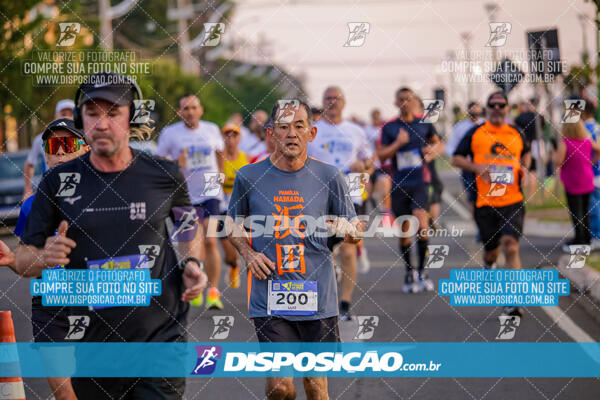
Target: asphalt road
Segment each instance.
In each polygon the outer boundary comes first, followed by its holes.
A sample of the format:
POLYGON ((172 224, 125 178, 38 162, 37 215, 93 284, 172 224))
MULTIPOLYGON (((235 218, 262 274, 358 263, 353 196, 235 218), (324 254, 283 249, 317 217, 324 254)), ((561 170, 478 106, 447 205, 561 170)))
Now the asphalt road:
MULTIPOLYGON (((451 307, 447 297, 441 297, 435 292, 415 294, 401 294, 404 268, 398 257, 396 239, 367 239, 366 244, 373 266, 367 274, 360 275, 354 297, 353 311, 355 315, 374 315, 380 318, 371 341, 422 342, 494 342, 498 333, 500 308, 488 307, 451 307)), ((598 399, 600 394, 600 379, 468 378, 339 378, 330 380, 329 392, 332 399, 535 399, 598 399)), ((582 305, 591 301, 573 289, 571 295, 560 299, 561 318, 552 317, 541 307, 528 307, 513 340, 520 342, 569 342, 574 340, 570 332, 559 322, 568 318, 594 341, 600 341, 600 325, 582 305)), ((212 315, 230 315, 236 319, 227 341, 256 341, 251 322, 247 319, 245 281, 243 276, 241 289, 228 289, 225 284, 221 285, 225 309, 219 312, 207 311, 202 307, 192 309, 188 321, 190 341, 208 342, 213 329, 212 315)), ((264 379, 192 378, 187 380, 186 399, 264 399, 264 379)), ((0 272, 0 310, 12 310, 18 341, 31 341, 29 282, 20 278, 3 268, 0 272)), ((442 269, 431 270, 431 276, 435 282, 448 276, 449 268, 480 267, 481 251, 472 234, 464 234, 459 237, 437 237, 432 239, 432 244, 449 244, 450 252, 442 269)), ((524 268, 551 267, 558 261, 560 247, 556 238, 529 235, 521 241, 521 254, 524 268)), ((27 399, 46 399, 50 396, 45 379, 25 379, 27 399)), ((351 340, 359 327, 355 321, 341 323, 343 340, 351 340)), ((0 238, 13 247, 16 243, 13 237, 5 235, 0 238)), ((296 379, 299 400, 304 398, 301 381, 296 379)), ((456 219, 456 213, 443 207, 449 221, 456 219)))

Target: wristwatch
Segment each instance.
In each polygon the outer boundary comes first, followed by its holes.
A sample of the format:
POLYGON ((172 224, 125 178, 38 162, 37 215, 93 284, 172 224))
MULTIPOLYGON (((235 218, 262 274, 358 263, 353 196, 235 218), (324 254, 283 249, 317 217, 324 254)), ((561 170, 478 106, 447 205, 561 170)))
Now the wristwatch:
POLYGON ((192 261, 198 264, 199 268, 203 271, 204 271, 204 263, 198 259, 194 257, 188 257, 186 258, 180 262, 179 267, 182 271, 184 269, 187 262, 192 261))

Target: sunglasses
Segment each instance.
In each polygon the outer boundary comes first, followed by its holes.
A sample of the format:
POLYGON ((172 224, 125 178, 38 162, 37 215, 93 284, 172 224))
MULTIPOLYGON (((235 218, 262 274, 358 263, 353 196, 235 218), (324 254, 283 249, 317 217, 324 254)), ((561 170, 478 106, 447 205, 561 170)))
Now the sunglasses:
POLYGON ((62 147, 65 153, 73 153, 79 151, 81 147, 84 143, 84 141, 78 138, 72 137, 54 137, 45 140, 43 145, 45 153, 54 155, 58 153, 59 149, 62 147))
POLYGON ((489 103, 487 104, 488 108, 493 108, 504 109, 507 105, 507 103, 489 103))
POLYGON ((226 137, 235 137, 239 136, 239 133, 235 131, 228 131, 223 133, 223 135, 226 137))

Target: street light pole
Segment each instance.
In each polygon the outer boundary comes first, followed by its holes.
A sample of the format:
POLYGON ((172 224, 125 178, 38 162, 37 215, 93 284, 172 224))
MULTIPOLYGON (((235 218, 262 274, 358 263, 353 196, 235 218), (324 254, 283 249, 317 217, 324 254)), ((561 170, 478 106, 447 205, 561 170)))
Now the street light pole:
MULTIPOLYGON (((471 64, 470 45, 472 37, 472 33, 470 32, 461 32, 460 35, 463 42, 464 47, 468 64, 469 65, 469 69, 471 68, 471 64)), ((467 84, 467 91, 468 101, 472 101, 473 97, 472 88, 472 83, 469 83, 467 79, 466 86, 467 84)))
POLYGON ((587 16, 585 13, 581 12, 582 13, 578 13, 578 19, 582 29, 582 41, 583 45, 582 54, 582 62, 585 66, 589 61, 588 45, 587 41, 586 26, 587 16))
MULTIPOLYGON (((493 2, 489 2, 484 5, 485 8, 488 15, 488 18, 489 22, 495 22, 496 13, 498 9, 498 5, 497 4, 493 2)), ((492 50, 493 58, 496 63, 498 61, 497 56, 497 48, 493 45, 492 50)))

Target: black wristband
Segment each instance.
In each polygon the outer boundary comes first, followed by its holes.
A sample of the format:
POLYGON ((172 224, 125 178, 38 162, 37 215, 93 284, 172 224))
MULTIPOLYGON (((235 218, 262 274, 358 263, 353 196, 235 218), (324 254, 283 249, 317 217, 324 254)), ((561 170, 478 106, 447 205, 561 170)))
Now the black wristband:
POLYGON ((179 267, 182 271, 185 267, 185 264, 190 261, 196 262, 202 271, 204 270, 204 266, 203 262, 198 259, 194 257, 188 257, 186 258, 180 262, 179 267))

